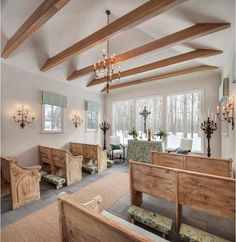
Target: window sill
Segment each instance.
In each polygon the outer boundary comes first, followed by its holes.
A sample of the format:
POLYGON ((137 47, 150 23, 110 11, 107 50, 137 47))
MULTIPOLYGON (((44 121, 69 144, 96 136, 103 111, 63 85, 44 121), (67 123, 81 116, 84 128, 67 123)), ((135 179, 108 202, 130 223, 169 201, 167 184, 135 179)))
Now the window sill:
POLYGON ((41 134, 60 134, 64 133, 64 131, 42 131, 41 134))

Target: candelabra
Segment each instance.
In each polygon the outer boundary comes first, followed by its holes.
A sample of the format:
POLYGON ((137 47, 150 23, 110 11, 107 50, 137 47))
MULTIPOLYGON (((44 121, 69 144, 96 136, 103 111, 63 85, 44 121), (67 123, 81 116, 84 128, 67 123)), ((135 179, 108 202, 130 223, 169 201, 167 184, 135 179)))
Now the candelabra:
POLYGON ((29 124, 33 122, 35 118, 34 115, 32 115, 30 120, 29 116, 29 112, 28 108, 27 108, 22 105, 20 109, 18 110, 16 116, 13 112, 13 118, 15 121, 15 122, 19 123, 21 128, 23 129, 27 123, 28 124, 29 124))
POLYGON ((107 121, 103 121, 99 126, 102 131, 103 131, 104 137, 104 141, 103 150, 106 150, 106 134, 109 129, 110 129, 110 125, 107 121))
POLYGON ((77 113, 75 113, 73 118, 73 122, 76 129, 78 126, 78 125, 82 124, 83 121, 77 113))
POLYGON ((211 152, 210 143, 211 136, 213 133, 213 132, 217 130, 217 123, 212 120, 211 121, 209 116, 207 119, 208 120, 201 123, 201 128, 204 132, 206 135, 206 137, 208 141, 207 156, 209 157, 211 156, 211 152))
POLYGON ((217 106, 217 116, 220 121, 226 121, 232 125, 232 129, 234 129, 234 100, 232 96, 231 95, 228 99, 227 104, 227 106, 222 108, 222 109, 221 111, 219 106, 217 106))

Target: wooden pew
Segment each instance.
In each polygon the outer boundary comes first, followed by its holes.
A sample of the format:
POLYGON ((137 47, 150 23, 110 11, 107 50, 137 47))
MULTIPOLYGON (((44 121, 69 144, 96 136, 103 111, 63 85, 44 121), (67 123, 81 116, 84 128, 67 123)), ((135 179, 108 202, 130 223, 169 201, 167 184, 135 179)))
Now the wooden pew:
POLYGON ((178 232, 181 218, 182 204, 198 210, 204 211, 211 214, 221 216, 233 220, 235 215, 235 179, 225 177, 206 174, 194 172, 149 164, 131 161, 130 164, 130 180, 131 204, 134 205, 140 206, 142 202, 142 194, 144 193, 167 200, 175 202, 176 220, 176 229, 178 232))
POLYGON ((81 156, 73 156, 69 151, 47 147, 41 146, 38 147, 39 153, 39 158, 40 166, 41 164, 43 170, 51 174, 61 177, 65 177, 67 185, 70 185, 82 179, 82 161, 83 157, 81 156))
POLYGON ((41 168, 41 166, 37 166, 25 167, 19 162, 13 158, 1 158, 1 181, 2 181, 1 185, 5 185, 2 188, 2 192, 8 190, 12 197, 12 208, 15 209, 25 205, 31 202, 40 198, 39 179, 40 179, 39 175, 39 171, 41 168))
MULTIPOLYGON (((138 227, 135 229, 136 226, 126 221, 121 223, 121 218, 116 219, 112 219, 111 217, 104 216, 104 213, 99 214, 99 210, 96 205, 99 203, 99 199, 93 199, 92 204, 89 202, 85 204, 81 204, 75 203, 68 195, 64 194, 63 195, 59 195, 58 202, 60 237, 60 242, 75 241, 98 242, 152 242, 156 241, 163 242, 168 242, 157 235, 152 234, 151 237, 146 235, 152 233, 144 231, 138 227), (92 210, 90 209, 92 206, 92 210)), ((113 214, 112 217, 116 217, 113 214)))
POLYGON ((232 177, 232 159, 210 158, 209 157, 197 156, 188 155, 174 154, 160 152, 156 152, 152 151, 150 154, 151 158, 151 163, 157 165, 175 168, 187 170, 202 173, 210 174, 220 176, 228 177, 232 177))
POLYGON ((88 144, 80 143, 72 143, 71 141, 70 146, 70 152, 74 155, 82 155, 83 157, 83 162, 84 164, 90 160, 92 159, 92 160, 97 162, 97 171, 100 172, 106 169, 107 169, 107 155, 106 151, 101 149, 99 145, 88 144))

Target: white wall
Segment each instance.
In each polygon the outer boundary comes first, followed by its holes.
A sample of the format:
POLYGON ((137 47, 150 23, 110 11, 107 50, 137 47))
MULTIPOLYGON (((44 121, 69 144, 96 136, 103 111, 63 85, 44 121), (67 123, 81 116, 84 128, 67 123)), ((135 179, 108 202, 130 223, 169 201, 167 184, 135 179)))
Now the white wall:
MULTIPOLYGON (((120 89, 117 91, 111 91, 107 97, 106 104, 106 108, 111 115, 111 104, 113 100, 117 100, 142 97, 163 94, 172 93, 190 90, 199 89, 204 89, 204 104, 205 110, 203 111, 207 114, 208 108, 212 111, 216 112, 216 107, 218 103, 218 90, 220 83, 220 76, 219 72, 215 71, 213 72, 203 73, 199 73, 194 75, 190 75, 173 78, 157 81, 152 83, 150 82, 140 87, 140 85, 120 89)), ((219 157, 221 156, 220 147, 221 147, 220 140, 220 127, 213 135, 211 142, 212 156, 219 157)), ((206 152, 206 141, 205 143, 205 154, 206 152)))
MULTIPOLYGON (((227 136, 223 135, 221 137, 221 149, 222 157, 227 158, 231 158, 233 159, 233 163, 234 171, 236 171, 236 127, 236 123, 233 131, 231 124, 228 124, 228 134, 227 136)), ((225 72, 222 79, 226 77, 229 77, 229 95, 234 97, 234 121, 235 123, 236 113, 236 84, 234 83, 232 83, 234 73, 232 68, 233 64, 229 65, 230 68, 228 74, 226 70, 225 72)))
POLYGON ((2 64, 2 126, 2 143, 1 147, 3 156, 14 156, 26 165, 37 164, 38 162, 38 158, 37 147, 39 144, 59 148, 67 148, 68 142, 72 141, 89 143, 102 145, 102 133, 99 129, 98 132, 85 132, 85 122, 84 101, 86 100, 99 102, 101 106, 101 111, 99 115, 99 120, 103 117, 104 105, 104 97, 100 94, 90 93, 75 87, 71 87, 69 83, 64 83, 60 81, 47 78, 27 72, 7 64, 2 64), (65 109, 64 116, 64 133, 60 134, 41 134, 41 91, 44 90, 60 94, 67 96, 68 107, 65 109), (12 114, 16 109, 16 105, 23 104, 29 106, 31 111, 35 113, 36 119, 33 123, 28 125, 23 129, 12 119, 12 114), (71 115, 73 111, 79 111, 84 121, 82 125, 75 129, 73 125, 71 115))

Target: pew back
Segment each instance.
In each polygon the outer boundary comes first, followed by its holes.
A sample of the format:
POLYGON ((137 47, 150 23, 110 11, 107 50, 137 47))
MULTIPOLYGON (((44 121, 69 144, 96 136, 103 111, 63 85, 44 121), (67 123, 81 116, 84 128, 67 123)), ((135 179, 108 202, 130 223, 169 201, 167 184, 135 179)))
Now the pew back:
POLYGON ((90 160, 95 160, 97 164, 97 168, 98 172, 100 172, 106 169, 107 169, 107 155, 106 151, 101 149, 99 145, 90 144, 78 143, 70 143, 70 152, 74 155, 82 155, 84 163, 85 163, 90 160))
POLYGON ((212 158, 200 156, 183 155, 179 154, 174 154, 159 152, 151 152, 151 163, 157 165, 187 170, 197 172, 227 177, 232 177, 232 160, 230 159, 212 158))
POLYGON ((83 157, 81 156, 73 156, 69 151, 60 149, 51 148, 49 147, 39 146, 39 160, 43 170, 54 175, 67 178, 66 179, 67 185, 69 185, 82 179, 82 161, 83 157))
POLYGON ((61 241, 68 241, 73 242, 77 241, 98 242, 108 242, 112 241, 121 242, 151 242, 151 240, 135 232, 130 230, 123 226, 109 219, 104 217, 98 213, 87 208, 83 206, 73 202, 70 198, 66 197, 60 197, 59 200, 59 218, 61 241))
POLYGON ((178 229, 181 216, 181 210, 180 206, 186 205, 195 209, 207 212, 208 213, 228 218, 233 220, 235 215, 235 179, 212 175, 194 172, 149 164, 131 161, 130 164, 130 177, 131 199, 132 205, 140 205, 142 202, 142 193, 147 193, 147 194, 175 202, 176 208, 176 224, 178 229))

